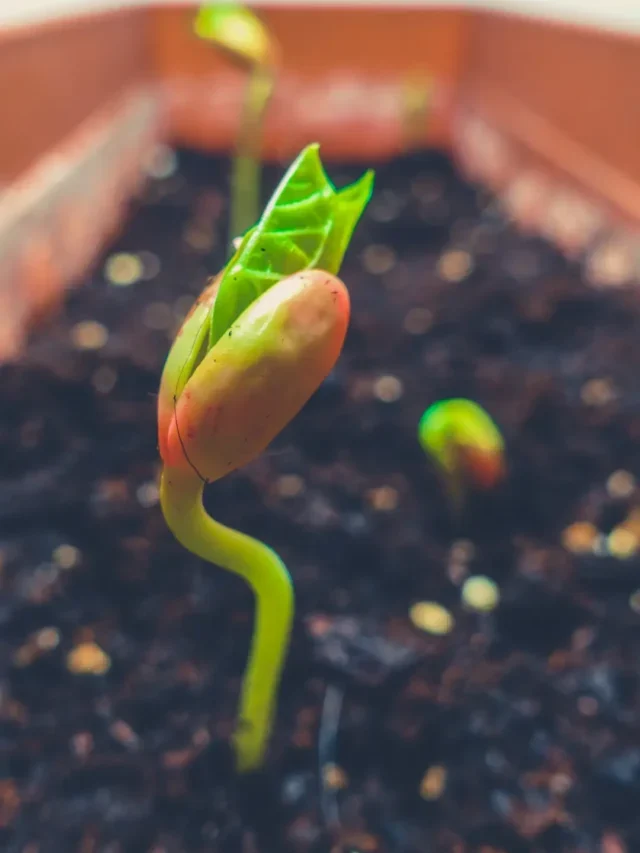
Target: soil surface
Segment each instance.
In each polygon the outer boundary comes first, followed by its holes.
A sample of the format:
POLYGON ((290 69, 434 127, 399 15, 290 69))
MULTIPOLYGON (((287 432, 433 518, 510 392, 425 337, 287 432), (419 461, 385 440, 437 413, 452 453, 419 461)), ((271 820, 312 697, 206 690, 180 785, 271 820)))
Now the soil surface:
MULTIPOLYGON (((155 406, 159 375, 177 324, 209 276, 225 262, 228 162, 180 152, 134 201, 127 226, 83 287, 70 293, 62 314, 37 333, 20 363, 0 369, 0 848, 11 853, 553 853, 631 853, 640 849, 640 597, 636 474, 640 476, 640 311, 632 291, 597 291, 550 246, 514 231, 487 196, 464 182, 441 154, 419 155, 379 167, 374 199, 357 231, 341 273, 353 297, 353 319, 345 350, 334 373, 263 457, 208 489, 208 508, 218 519, 262 538, 283 556, 296 582, 297 616, 268 767, 260 777, 238 782, 231 769, 229 739, 252 623, 252 596, 238 579, 189 555, 171 539, 157 504, 155 406), (464 519, 452 521, 438 477, 416 444, 416 421, 429 402, 464 395, 483 404, 500 424, 508 444, 509 478, 491 494, 470 495, 464 519), (498 607, 479 613, 462 604, 462 584, 471 575, 489 576, 500 591, 498 607), (441 636, 412 623, 419 602, 438 602, 450 613, 441 636)), ((361 168, 330 168, 338 184, 354 178, 361 168)), ((265 195, 283 172, 269 168, 265 195)))

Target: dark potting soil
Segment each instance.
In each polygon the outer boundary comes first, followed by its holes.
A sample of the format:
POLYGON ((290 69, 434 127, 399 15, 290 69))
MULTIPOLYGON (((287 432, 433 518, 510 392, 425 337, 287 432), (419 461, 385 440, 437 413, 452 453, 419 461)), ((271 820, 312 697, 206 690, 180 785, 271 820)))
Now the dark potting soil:
MULTIPOLYGON (((633 291, 597 292, 547 244, 516 233, 485 194, 463 182, 443 155, 420 155, 379 167, 375 194, 341 270, 353 298, 353 319, 344 353, 331 377, 261 459, 209 488, 208 506, 216 518, 264 539, 282 554, 296 581, 297 617, 268 767, 259 778, 238 782, 231 769, 229 738, 252 625, 252 596, 239 580, 189 555, 171 539, 157 505, 155 407, 159 374, 177 323, 205 282, 225 262, 227 162, 181 152, 177 170, 151 181, 134 204, 125 230, 83 287, 69 294, 63 313, 35 336, 21 362, 0 368, 0 848, 11 853, 298 853, 336 851, 370 853, 621 853, 640 850, 640 622, 632 594, 640 584, 640 557, 615 558, 604 537, 639 503, 630 475, 640 475, 640 312, 633 291), (468 395, 486 407, 502 427, 508 444, 509 479, 491 494, 471 496, 464 520, 452 523, 437 477, 416 444, 416 423, 424 408, 438 398, 468 395), (489 613, 475 613, 461 604, 461 584, 468 575, 487 575, 499 587, 500 605, 489 613), (454 626, 441 636, 418 630, 409 617, 413 604, 432 601, 447 607, 454 626), (575 521, 589 522, 602 532, 583 557, 563 548, 563 531, 575 521), (319 770, 319 727, 334 765, 319 770)), ((338 183, 355 178, 361 169, 331 168, 338 183)), ((268 169, 265 195, 282 172, 268 169)))

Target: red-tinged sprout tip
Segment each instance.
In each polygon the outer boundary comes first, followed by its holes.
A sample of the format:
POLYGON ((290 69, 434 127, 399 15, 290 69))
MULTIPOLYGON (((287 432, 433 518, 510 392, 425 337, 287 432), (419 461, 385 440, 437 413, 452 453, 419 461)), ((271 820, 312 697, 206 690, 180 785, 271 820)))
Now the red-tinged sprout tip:
POLYGON ((460 451, 463 467, 468 473, 471 481, 479 490, 489 490, 497 486, 506 474, 506 467, 503 454, 499 447, 491 450, 465 446, 461 446, 460 451))
POLYGON ((464 399, 451 399, 436 403, 427 409, 420 420, 418 431, 419 440, 426 453, 434 459, 447 477, 460 481, 467 481, 477 488, 487 490, 496 486, 505 476, 506 468, 504 440, 497 426, 485 410, 472 401, 464 399))
POLYGON ((184 470, 190 469, 208 481, 213 481, 246 464, 259 455, 304 405, 334 366, 343 346, 350 314, 349 295, 343 283, 333 275, 318 270, 299 273, 282 280, 258 297, 240 316, 196 366, 175 402, 169 401, 171 416, 166 418, 167 400, 171 390, 171 382, 161 392, 159 419, 165 432, 160 441, 161 453, 165 465, 184 470))

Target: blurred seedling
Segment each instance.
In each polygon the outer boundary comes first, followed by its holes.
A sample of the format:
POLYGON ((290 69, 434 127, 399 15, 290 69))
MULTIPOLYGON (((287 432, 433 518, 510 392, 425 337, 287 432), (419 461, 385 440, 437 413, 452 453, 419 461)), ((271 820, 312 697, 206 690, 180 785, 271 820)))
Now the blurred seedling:
POLYGON ((218 3, 202 6, 196 16, 194 29, 197 36, 215 45, 233 59, 235 63, 249 71, 243 102, 231 178, 231 206, 229 228, 229 243, 243 236, 259 217, 261 177, 261 149, 265 116, 275 83, 278 50, 265 25, 254 13, 240 4, 232 3, 218 3))
POLYGON ((452 514, 459 518, 464 509, 466 500, 471 490, 488 491, 496 487, 506 476, 505 444, 501 432, 493 420, 482 407, 470 400, 462 398, 454 398, 434 403, 423 414, 419 422, 418 431, 419 442, 426 454, 434 463, 440 475, 452 514))

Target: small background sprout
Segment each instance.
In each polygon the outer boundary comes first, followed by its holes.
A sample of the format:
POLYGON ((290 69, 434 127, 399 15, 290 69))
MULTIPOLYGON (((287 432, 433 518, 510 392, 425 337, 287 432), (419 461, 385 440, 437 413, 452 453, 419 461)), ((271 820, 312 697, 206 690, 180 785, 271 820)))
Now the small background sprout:
POLYGON ((255 14, 240 4, 230 3, 221 3, 202 6, 195 19, 194 30, 197 36, 215 45, 226 53, 237 63, 250 70, 243 103, 231 180, 231 206, 229 228, 229 242, 244 235, 248 229, 256 223, 259 214, 261 177, 261 146, 265 114, 274 88, 277 59, 277 49, 266 27, 255 14))
POLYGON ((421 417, 418 428, 418 437, 423 450, 435 463, 442 478, 452 511, 457 515, 462 511, 469 487, 481 490, 489 490, 495 487, 506 475, 505 449, 503 437, 497 425, 483 408, 469 399, 455 398, 437 402, 429 407, 421 417))

